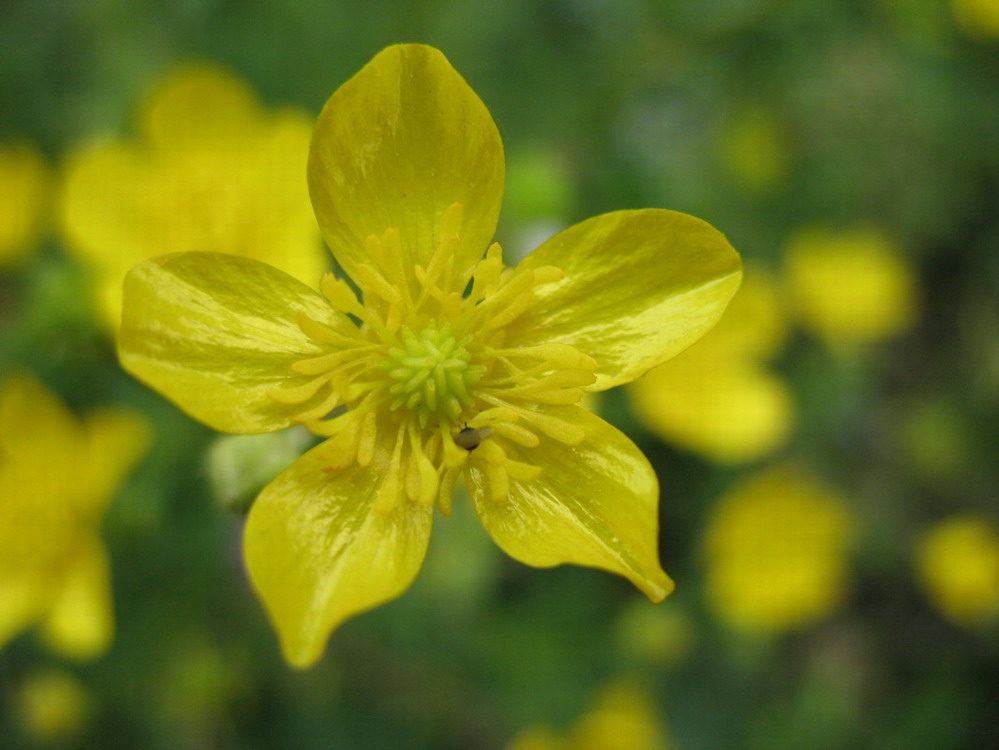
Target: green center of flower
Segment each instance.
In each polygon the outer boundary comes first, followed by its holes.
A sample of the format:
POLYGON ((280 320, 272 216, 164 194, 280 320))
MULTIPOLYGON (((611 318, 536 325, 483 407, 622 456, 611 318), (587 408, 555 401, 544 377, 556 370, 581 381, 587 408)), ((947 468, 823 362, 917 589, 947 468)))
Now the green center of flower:
POLYGON ((418 413, 421 424, 425 426, 432 416, 457 419, 465 408, 471 404, 470 390, 483 375, 486 368, 470 365, 471 355, 465 347, 471 337, 458 340, 449 324, 441 327, 432 324, 417 334, 405 327, 400 330, 398 345, 390 347, 384 368, 393 382, 389 389, 396 397, 391 406, 393 410, 403 408, 418 413))

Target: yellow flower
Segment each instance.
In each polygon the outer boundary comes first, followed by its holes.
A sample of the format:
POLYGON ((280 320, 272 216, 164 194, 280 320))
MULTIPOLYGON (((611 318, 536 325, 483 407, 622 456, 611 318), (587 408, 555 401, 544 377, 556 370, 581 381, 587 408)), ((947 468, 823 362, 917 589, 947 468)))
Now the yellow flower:
POLYGON ((766 273, 755 271, 746 274, 741 287, 718 325, 707 335, 679 357, 651 371, 630 385, 628 389, 637 417, 663 439, 721 463, 735 463, 754 460, 774 450, 788 435, 793 419, 793 403, 789 388, 783 379, 770 372, 764 363, 778 352, 785 340, 786 326, 776 286, 766 273))
POLYGON ((119 322, 121 283, 128 270, 144 259, 170 252, 201 250, 238 254, 268 262, 302 280, 315 280, 327 267, 302 175, 306 163, 312 122, 306 113, 295 109, 265 112, 248 86, 222 69, 200 64, 180 69, 168 76, 150 93, 139 113, 141 141, 120 140, 84 146, 70 156, 64 173, 60 216, 65 242, 96 272, 100 311, 108 325, 115 329, 119 322))
POLYGON ((264 489, 252 507, 245 533, 245 556, 251 578, 276 626, 288 661, 303 666, 316 661, 331 630, 343 620, 401 594, 412 581, 426 552, 435 504, 448 516, 456 480, 464 478, 477 513, 494 540, 511 556, 533 566, 579 563, 621 573, 657 601, 673 587, 657 562, 657 478, 631 440, 577 404, 585 390, 601 390, 629 381, 692 343, 717 320, 740 280, 739 257, 717 231, 695 218, 664 210, 622 211, 587 220, 550 239, 513 269, 504 269, 499 245, 490 245, 501 201, 504 159, 499 134, 486 108, 439 51, 420 45, 399 45, 385 50, 331 96, 316 124, 307 174, 319 225, 338 262, 362 291, 360 299, 344 279, 327 274, 319 293, 268 265, 244 258, 204 253, 173 254, 141 264, 126 278, 119 350, 124 367, 202 422, 228 433, 268 432, 299 423, 331 439, 310 451, 264 489))
POLYGON ((33 623, 40 622, 48 645, 67 656, 84 659, 99 656, 109 645, 113 631, 107 552, 97 530, 104 511, 124 475, 143 452, 149 432, 145 422, 136 414, 118 409, 105 409, 76 420, 42 385, 25 376, 15 376, 0 385, 0 647, 33 623))
POLYGON ((661 714, 648 692, 636 682, 622 679, 608 685, 599 695, 594 709, 582 716, 566 737, 547 728, 538 727, 525 730, 514 738, 506 750, 666 750, 671 746, 661 714))
POLYGON ((0 204, 0 267, 17 265, 37 247, 46 212, 51 179, 44 159, 35 146, 25 142, 0 144, 0 195, 4 196, 0 204))
POLYGON ((803 324, 830 343, 836 345, 850 345, 877 341, 905 331, 914 321, 917 311, 916 285, 913 272, 898 251, 893 241, 883 232, 874 228, 861 228, 836 232, 815 228, 798 231, 789 239, 786 250, 787 280, 795 308, 803 324))
POLYGON ((999 534, 994 524, 984 518, 973 515, 953 517, 938 524, 926 534, 919 547, 918 567, 922 584, 927 594, 940 611, 956 624, 970 627, 982 624, 999 614, 999 534))
POLYGON ((735 627, 753 631, 781 631, 800 627, 825 617, 840 605, 845 591, 846 556, 853 522, 842 498, 787 466, 764 470, 738 485, 715 507, 704 539, 707 567, 707 593, 718 614, 735 627))

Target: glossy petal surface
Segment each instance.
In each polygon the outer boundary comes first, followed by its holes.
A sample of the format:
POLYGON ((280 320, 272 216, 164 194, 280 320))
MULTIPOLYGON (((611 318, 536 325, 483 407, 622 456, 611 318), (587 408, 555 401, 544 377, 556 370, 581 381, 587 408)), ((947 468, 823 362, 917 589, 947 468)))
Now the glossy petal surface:
POLYGON ((509 497, 501 501, 490 501, 483 472, 474 463, 465 474, 476 510, 489 534, 504 551, 521 562, 540 567, 571 563, 601 568, 625 576, 656 602, 664 598, 674 587, 658 562, 658 483, 649 462, 626 436, 598 417, 578 407, 552 407, 546 411, 583 429, 586 439, 575 448, 548 438, 528 455, 543 470, 539 478, 525 482, 511 480, 509 497))
POLYGON ((182 253, 156 258, 137 266, 125 281, 123 323, 119 338, 119 354, 125 369, 178 404, 187 414, 221 431, 237 433, 269 432, 292 425, 291 409, 272 400, 266 393, 278 385, 296 382, 291 366, 297 360, 322 353, 297 326, 296 315, 301 310, 317 321, 331 321, 332 310, 319 294, 290 276, 263 263, 236 256, 208 253, 182 253))
POLYGON ((703 221, 681 213, 656 209, 616 212, 595 217, 567 229, 541 245, 522 262, 522 268, 555 265, 567 273, 563 280, 537 288, 535 313, 528 328, 511 339, 518 344, 529 345, 552 341, 569 344, 597 359, 599 366, 595 391, 628 382, 687 348, 716 323, 740 283, 741 261, 722 234, 703 221))
POLYGON ((308 452, 267 487, 253 505, 245 532, 244 553, 251 580, 263 601, 278 632, 285 657, 295 666, 307 667, 319 659, 329 633, 345 619, 399 596, 410 584, 425 557, 434 509, 401 499, 390 512, 375 510, 375 500, 388 466, 392 446, 379 444, 371 464, 361 469, 356 463, 339 470, 331 440, 308 452))
POLYGON ((444 211, 456 201, 463 206, 458 267, 468 269, 484 252, 494 233, 502 195, 504 169, 502 144, 494 122, 482 102, 439 51, 420 45, 400 45, 387 48, 333 94, 318 119, 309 159, 309 187, 322 234, 339 262, 352 277, 359 263, 369 263, 362 244, 367 237, 394 228, 400 232, 405 269, 416 263, 425 265, 440 241, 440 221, 444 211))

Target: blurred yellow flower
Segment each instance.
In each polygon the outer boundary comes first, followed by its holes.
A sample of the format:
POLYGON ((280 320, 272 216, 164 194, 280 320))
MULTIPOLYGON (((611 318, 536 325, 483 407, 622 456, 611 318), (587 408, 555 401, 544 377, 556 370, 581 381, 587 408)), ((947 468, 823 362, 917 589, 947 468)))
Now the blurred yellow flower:
POLYGON ((18 264, 29 254, 37 248, 47 211, 51 180, 49 170, 43 157, 36 147, 26 141, 0 143, 0 248, 0 268, 18 264))
POLYGON ((148 439, 148 424, 137 414, 121 409, 103 409, 77 420, 51 393, 33 379, 20 374, 0 383, 0 648, 36 621, 41 623, 43 636, 52 648, 69 657, 84 659, 99 656, 110 644, 113 628, 107 552, 97 530, 104 512, 124 475, 142 454, 148 439))
POLYGON ((867 227, 837 232, 818 228, 803 229, 791 236, 786 245, 786 277, 795 310, 802 323, 832 345, 851 345, 881 340, 904 331, 912 325, 917 314, 916 282, 913 270, 900 253, 894 241, 884 232, 876 228, 867 227))
POLYGON ((73 675, 64 671, 48 670, 30 675, 20 687, 18 694, 17 715, 27 735, 40 745, 52 744, 57 745, 76 736, 84 729, 91 714, 91 698, 85 686, 73 675))
POLYGON ((711 516, 704 541, 707 569, 706 592, 717 614, 736 628, 759 632, 788 630, 801 627, 827 616, 839 606, 845 593, 848 547, 852 531, 852 518, 842 498, 791 467, 778 467, 765 470, 741 482, 719 501, 711 516))
POLYGON ((436 505, 449 516, 454 483, 462 477, 484 527, 503 550, 524 563, 544 567, 570 562, 622 573, 655 601, 667 596, 673 584, 659 566, 657 546, 658 481, 646 459, 627 437, 577 404, 585 392, 624 384, 685 348, 715 324, 740 281, 740 259, 721 234, 698 219, 666 210, 620 211, 585 221, 545 242, 513 269, 504 268, 501 248, 492 243, 503 189, 503 149, 496 126, 483 104, 439 51, 417 44, 388 47, 332 95, 318 120, 309 157, 309 184, 318 222, 337 261, 364 293, 360 300, 342 277, 324 276, 320 294, 269 265, 230 255, 178 253, 142 263, 126 278, 119 352, 125 368, 216 430, 239 433, 270 432, 300 423, 331 439, 311 450, 265 488, 250 510, 244 551, 251 578, 277 628, 285 655, 294 665, 307 666, 319 658, 329 633, 343 620, 399 595, 410 585, 424 558, 436 505))
POLYGON ((974 515, 965 515, 948 519, 934 526, 925 536, 919 546, 918 565, 921 582, 932 603, 947 617, 958 625, 971 627, 982 624, 999 614, 999 532, 994 524, 985 518, 974 515))
POLYGON ((655 703, 647 690, 634 681, 622 679, 608 685, 600 694, 593 709, 581 717, 570 732, 563 734, 544 727, 531 728, 519 733, 508 746, 507 750, 667 750, 673 745, 668 736, 661 710, 655 703))
POLYGON ((773 111, 759 106, 752 106, 740 110, 724 124, 718 143, 719 153, 722 163, 729 173, 744 187, 760 192, 771 192, 786 181, 791 168, 791 154, 786 134, 773 111))
POLYGON ((165 253, 198 250, 238 254, 268 262, 302 280, 315 280, 327 267, 304 181, 312 118, 297 108, 266 112, 247 85, 223 69, 200 64, 175 71, 154 87, 139 111, 140 140, 117 140, 84 146, 69 156, 64 172, 59 214, 66 244, 92 268, 97 278, 100 311, 108 325, 116 329, 119 320, 121 284, 127 271, 142 260, 165 253))
POLYGON ((627 387, 637 417, 661 438, 718 462, 735 463, 754 460, 771 452, 786 439, 793 421, 794 407, 790 391, 784 380, 767 369, 766 361, 777 353, 785 340, 786 324, 777 289, 770 276, 759 270, 745 273, 742 285, 718 325, 682 355, 651 371, 627 387))
POLYGON ((976 37, 983 37, 999 38, 999 0, 951 0, 951 7, 957 23, 960 28, 971 36, 976 37))

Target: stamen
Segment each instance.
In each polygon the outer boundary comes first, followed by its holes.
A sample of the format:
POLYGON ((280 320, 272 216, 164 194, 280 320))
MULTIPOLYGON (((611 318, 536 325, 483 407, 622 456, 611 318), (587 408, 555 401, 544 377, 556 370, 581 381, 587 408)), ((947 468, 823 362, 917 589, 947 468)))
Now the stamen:
POLYGON ((297 386, 279 386, 267 392, 268 397, 282 404, 291 405, 303 403, 314 396, 322 385, 328 382, 330 378, 330 373, 325 373, 297 386))
POLYGON ((374 410, 370 410, 364 416, 361 424, 357 450, 357 461, 360 466, 365 467, 369 465, 373 459, 377 438, 377 414, 374 410))
POLYGON ((341 348, 356 345, 359 339, 358 335, 359 330, 355 324, 343 315, 338 313, 336 320, 343 328, 342 332, 334 330, 327 325, 316 321, 311 318, 302 311, 299 311, 296 316, 296 323, 306 336, 318 343, 341 348))
POLYGON ((469 300, 472 305, 477 304, 495 292, 499 285, 503 266, 501 256, 502 251, 499 243, 493 243, 490 247, 485 258, 479 261, 474 270, 474 278, 472 291, 469 300))
POLYGON ((460 474, 459 468, 448 468, 443 474, 440 481, 440 485, 438 493, 438 506, 443 517, 450 517, 452 513, 452 508, 454 488, 456 481, 460 474))
POLYGON ((419 435, 414 424, 409 422, 409 434, 411 450, 406 485, 407 496, 412 500, 428 506, 432 505, 437 494, 439 482, 437 471, 424 452, 419 435))
POLYGON ((321 280, 321 291, 337 311, 354 315, 362 320, 366 319, 366 310, 360 303, 350 286, 343 280, 336 277, 332 272, 327 272, 321 280))
POLYGON ((293 363, 291 367, 294 371, 304 375, 313 375, 329 372, 346 360, 353 358, 359 354, 381 348, 379 345, 370 345, 329 352, 318 357, 303 359, 293 363))
POLYGON ((498 502, 506 499, 509 493, 509 478, 505 467, 487 463, 485 466, 485 470, 489 486, 491 500, 498 502))
POLYGON ((540 440, 536 434, 519 425, 508 422, 497 422, 493 424, 493 428, 498 435, 525 447, 535 447, 540 444, 540 440))
POLYGON ((468 458, 468 452, 460 447, 456 444, 449 428, 444 422, 439 425, 439 434, 441 435, 443 459, 444 465, 450 469, 455 469, 464 465, 468 458))
POLYGON ((387 281, 375 267, 367 264, 359 264, 356 269, 357 280, 362 289, 367 293, 376 295, 390 304, 397 304, 402 302, 402 296, 399 289, 387 281))
POLYGON ((404 422, 398 430, 391 460, 375 501, 374 510, 379 513, 386 514, 390 513, 395 507, 403 489, 400 482, 402 453, 406 426, 404 422))
POLYGON ((323 401, 313 408, 305 410, 296 414, 295 419, 302 423, 307 423, 323 418, 341 404, 340 394, 336 390, 332 390, 323 401))
POLYGON ((556 417, 529 409, 514 406, 488 393, 484 393, 480 396, 485 401, 512 409, 526 421, 545 434, 570 446, 577 445, 585 439, 585 433, 582 428, 556 417))
POLYGON ((504 355, 512 358, 525 357, 544 361, 551 370, 574 369, 595 370, 599 367, 596 360, 570 345, 559 343, 549 343, 527 347, 492 349, 491 353, 497 355, 504 355))

